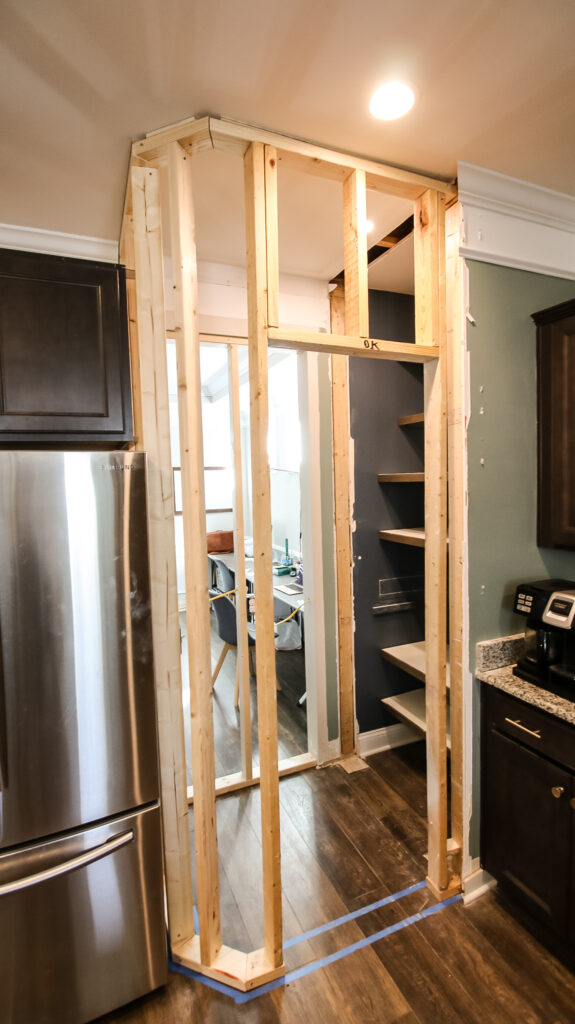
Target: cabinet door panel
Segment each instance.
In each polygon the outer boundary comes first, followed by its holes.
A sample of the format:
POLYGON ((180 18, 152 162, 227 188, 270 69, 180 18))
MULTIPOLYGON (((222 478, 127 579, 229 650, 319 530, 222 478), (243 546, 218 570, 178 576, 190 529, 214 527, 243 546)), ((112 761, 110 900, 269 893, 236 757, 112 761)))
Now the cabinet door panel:
POLYGON ((575 387, 575 301, 533 315, 537 328, 538 452, 538 546, 575 548, 575 424, 572 413, 572 398, 575 387))
POLYGON ((128 343, 123 268, 103 263, 4 250, 0 255, 0 443, 5 445, 23 441, 44 443, 75 440, 122 442, 131 439, 131 414, 128 343))
POLYGON ((569 802, 572 777, 564 770, 496 731, 491 729, 485 737, 482 794, 482 859, 485 867, 536 917, 551 926, 559 935, 567 936, 570 868, 570 827, 569 802))
POLYGON ((571 811, 570 817, 571 821, 571 856, 569 904, 569 918, 570 922, 569 931, 569 941, 571 946, 575 947, 575 779, 572 780, 570 805, 571 811))

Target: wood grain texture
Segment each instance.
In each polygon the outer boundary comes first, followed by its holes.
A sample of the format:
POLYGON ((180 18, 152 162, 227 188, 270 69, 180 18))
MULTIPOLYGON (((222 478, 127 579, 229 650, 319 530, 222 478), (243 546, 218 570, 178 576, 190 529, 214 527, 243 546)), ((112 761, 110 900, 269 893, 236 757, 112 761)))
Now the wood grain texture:
POLYGON ((169 925, 172 941, 185 940, 194 934, 188 822, 177 584, 174 530, 174 505, 169 426, 169 406, 165 338, 159 171, 134 166, 131 171, 134 261, 136 276, 135 313, 138 330, 138 352, 136 389, 142 414, 137 446, 147 452, 151 597, 159 740, 164 848, 169 925))
POLYGON ((257 624, 258 672, 257 678, 262 824, 265 946, 271 967, 277 967, 283 962, 282 939, 280 834, 277 764, 277 712, 272 573, 270 472, 267 450, 268 416, 268 383, 266 255, 265 163, 263 143, 252 143, 244 158, 246 216, 250 401, 250 417, 253 515, 255 615, 257 624))
POLYGON ((447 619, 446 602, 447 567, 447 477, 445 355, 445 244, 444 199, 436 193, 427 192, 415 204, 414 231, 416 342, 437 346, 441 352, 438 360, 424 366, 425 496, 425 589, 427 762, 429 850, 428 877, 438 891, 446 890, 449 884, 447 862, 447 727, 446 648, 447 619))
POLYGON ((188 642, 193 776, 196 820, 195 843, 197 882, 196 894, 199 922, 199 939, 202 966, 210 966, 221 948, 221 938, 215 804, 215 765, 212 708, 212 676, 210 654, 210 631, 207 576, 205 569, 207 545, 203 473, 196 471, 203 463, 203 449, 200 363, 197 312, 197 276, 191 172, 191 162, 177 142, 168 146, 168 172, 170 195, 170 235, 175 308, 178 375, 178 415, 180 438, 185 565, 186 618, 188 642))
POLYGON ((415 472, 413 473, 386 473, 378 474, 378 481, 381 483, 419 483, 425 481, 425 473, 419 472, 415 472))
POLYGON ((427 189, 436 189, 447 195, 455 194, 456 188, 447 182, 411 171, 322 147, 254 126, 215 117, 190 118, 150 133, 145 138, 134 143, 132 149, 134 157, 144 157, 149 160, 162 155, 165 146, 171 142, 180 142, 186 150, 214 148, 244 156, 252 141, 277 148, 279 157, 289 168, 341 181, 355 168, 365 174, 369 189, 407 198, 415 199, 427 189))
POLYGON ((399 417, 397 421, 398 426, 408 426, 416 424, 420 424, 424 422, 424 416, 423 412, 421 413, 412 414, 405 416, 399 417))
MULTIPOLYGON (((334 476, 334 513, 337 610, 339 712, 341 754, 346 757, 355 751, 355 701, 353 635, 353 593, 350 482, 351 478, 349 445, 350 433, 348 359, 345 355, 331 354, 332 401, 332 436, 334 476)), ((332 331, 345 331, 345 292, 339 285, 330 295, 330 326, 332 331)))
POLYGON ((126 268, 126 287, 130 356, 134 445, 135 449, 142 448, 141 440, 143 431, 142 398, 140 388, 140 362, 138 328, 138 317, 135 272, 134 229, 131 193, 131 179, 130 177, 126 194, 126 203, 127 209, 124 215, 120 243, 120 259, 126 268))
POLYGON ((358 170, 351 173, 344 181, 343 193, 344 239, 345 322, 346 334, 357 335, 361 338, 369 338, 369 317, 367 267, 366 200, 366 185, 364 172, 358 170))
POLYGON ((279 248, 278 225, 278 194, 277 171, 277 152, 274 147, 265 145, 264 154, 266 237, 267 306, 267 323, 269 327, 279 327, 279 248))
POLYGON ((236 564, 236 586, 238 590, 236 598, 237 634, 238 640, 237 659, 237 676, 239 684, 241 771, 243 778, 252 779, 252 743, 249 659, 247 621, 245 554, 245 535, 240 404, 239 356, 237 346, 230 345, 228 351, 228 371, 230 407, 230 422, 233 451, 234 474, 233 495, 234 548, 236 564))
POLYGON ((425 363, 437 358, 438 352, 437 348, 414 344, 369 337, 368 328, 362 335, 346 326, 345 333, 335 333, 325 334, 320 332, 270 327, 268 333, 270 347, 293 349, 297 351, 312 351, 323 352, 408 362, 425 363))
POLYGON ((462 214, 460 204, 456 203, 446 211, 446 347, 447 415, 449 529, 449 627, 451 770, 451 835, 462 850, 464 841, 463 752, 464 612, 467 587, 467 570, 465 565, 467 493, 465 390, 465 371, 466 345, 464 325, 463 261, 459 254, 462 214))

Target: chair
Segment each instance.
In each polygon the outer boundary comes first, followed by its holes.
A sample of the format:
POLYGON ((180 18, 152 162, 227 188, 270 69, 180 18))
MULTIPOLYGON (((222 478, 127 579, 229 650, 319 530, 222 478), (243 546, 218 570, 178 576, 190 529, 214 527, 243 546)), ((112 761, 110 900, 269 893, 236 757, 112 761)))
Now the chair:
MULTIPOLYGON (((219 596, 219 591, 211 588, 209 592, 210 597, 218 598, 211 603, 216 617, 218 634, 224 645, 212 676, 212 686, 213 688, 228 651, 237 649, 237 630, 236 607, 233 601, 227 596, 219 596)), ((248 628, 248 646, 250 674, 255 675, 252 652, 255 646, 255 636, 253 631, 248 628)), ((236 673, 234 699, 234 708, 239 706, 239 664, 236 659, 236 673)))
MULTIPOLYGON (((237 650, 237 630, 236 607, 233 601, 228 596, 221 596, 219 590, 209 589, 210 598, 217 598, 211 602, 216 618, 218 634, 224 645, 212 676, 212 689, 229 650, 237 650)), ((253 660, 253 652, 256 644, 255 629, 248 625, 248 650, 250 675, 256 676, 253 660)), ((239 663, 236 658, 236 667, 234 701, 234 708, 239 707, 239 663)), ((280 690, 279 682, 276 677, 276 689, 280 690)))

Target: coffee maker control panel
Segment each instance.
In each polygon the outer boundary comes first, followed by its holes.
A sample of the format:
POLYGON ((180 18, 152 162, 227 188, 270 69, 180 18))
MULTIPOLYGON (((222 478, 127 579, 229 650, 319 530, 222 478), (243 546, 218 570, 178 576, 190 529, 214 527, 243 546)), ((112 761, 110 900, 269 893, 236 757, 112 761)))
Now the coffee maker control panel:
MULTIPOLYGON (((556 578, 520 584, 516 589, 513 607, 514 612, 527 616, 530 620, 530 625, 536 628, 543 626, 543 616, 555 598, 560 598, 570 601, 575 600, 575 581, 556 578)), ((553 625, 559 624, 553 621, 553 625)))
POLYGON ((563 629, 570 629, 574 628, 575 611, 575 591, 571 591, 555 592, 551 594, 544 611, 542 617, 543 622, 548 625, 563 629))
POLYGON ((520 613, 528 615, 531 614, 533 602, 533 593, 526 593, 520 588, 518 588, 515 596, 514 611, 520 613))

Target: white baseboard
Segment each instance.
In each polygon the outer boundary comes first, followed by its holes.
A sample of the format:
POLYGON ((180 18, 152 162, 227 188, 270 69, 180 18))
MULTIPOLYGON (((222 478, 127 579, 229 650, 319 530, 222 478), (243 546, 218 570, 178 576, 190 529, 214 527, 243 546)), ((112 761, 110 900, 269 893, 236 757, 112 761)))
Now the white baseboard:
POLYGON ((463 880, 463 901, 464 905, 468 905, 497 885, 496 879, 483 869, 479 869, 463 880))
POLYGON ((357 738, 357 748, 359 755, 363 757, 420 740, 422 737, 420 732, 403 723, 400 723, 359 734, 357 738))

